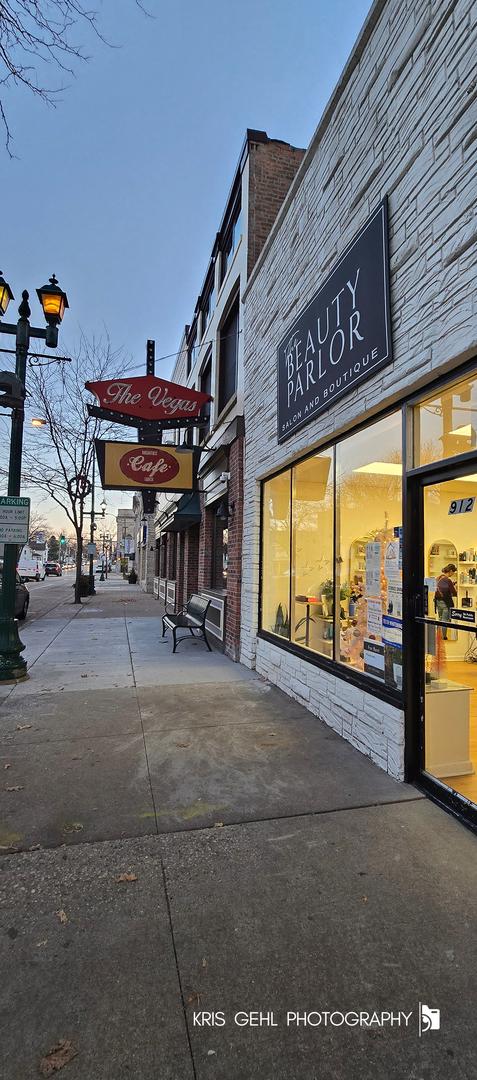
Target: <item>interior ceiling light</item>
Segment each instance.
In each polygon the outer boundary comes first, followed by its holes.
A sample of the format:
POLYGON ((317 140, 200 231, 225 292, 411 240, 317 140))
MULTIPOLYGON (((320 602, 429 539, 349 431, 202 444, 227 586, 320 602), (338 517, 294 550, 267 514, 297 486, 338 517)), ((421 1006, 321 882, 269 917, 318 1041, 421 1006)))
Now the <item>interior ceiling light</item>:
POLYGON ((353 470, 354 472, 359 473, 375 474, 393 476, 402 476, 402 464, 398 463, 375 461, 353 470))
POLYGON ((467 424, 450 431, 449 433, 450 435, 471 437, 473 432, 472 424, 467 424))

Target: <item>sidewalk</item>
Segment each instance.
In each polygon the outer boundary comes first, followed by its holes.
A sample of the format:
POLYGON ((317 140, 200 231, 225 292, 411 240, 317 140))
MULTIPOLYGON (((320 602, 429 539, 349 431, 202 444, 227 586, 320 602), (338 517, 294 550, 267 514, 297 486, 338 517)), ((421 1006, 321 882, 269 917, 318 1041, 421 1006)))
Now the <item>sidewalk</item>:
POLYGON ((410 786, 397 784, 298 704, 245 669, 188 638, 173 657, 169 636, 162 640, 159 602, 112 576, 80 610, 67 603, 22 630, 31 677, 26 683, 0 690, 0 889, 2 951, 0 1076, 6 1080, 28 1080, 39 1075, 39 1061, 61 1039, 70 1040, 78 1053, 61 1074, 68 1080, 115 1080, 124 1076, 150 1080, 217 1077, 221 1080, 303 1080, 473 1077, 473 987, 475 983, 475 839, 410 786), (286 1026, 286 1011, 413 1011, 408 1027, 286 1026), (418 1039, 417 1002, 441 1009, 442 1029, 418 1039), (237 1010, 272 1012, 277 1026, 238 1027, 233 1018, 237 1010), (203 1010, 225 1012, 225 1026, 198 1026, 193 1017, 203 1010), (135 874, 135 880, 117 882, 123 873, 135 874))

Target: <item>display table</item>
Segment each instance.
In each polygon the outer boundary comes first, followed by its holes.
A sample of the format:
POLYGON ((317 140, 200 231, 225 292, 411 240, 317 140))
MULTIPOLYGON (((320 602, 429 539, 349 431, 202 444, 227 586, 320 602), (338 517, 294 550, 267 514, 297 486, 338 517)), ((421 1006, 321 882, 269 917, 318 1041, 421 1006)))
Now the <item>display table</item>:
POLYGON ((473 766, 470 757, 470 696, 473 688, 446 680, 437 680, 426 685, 425 704, 425 770, 438 778, 462 775, 473 773, 473 766))

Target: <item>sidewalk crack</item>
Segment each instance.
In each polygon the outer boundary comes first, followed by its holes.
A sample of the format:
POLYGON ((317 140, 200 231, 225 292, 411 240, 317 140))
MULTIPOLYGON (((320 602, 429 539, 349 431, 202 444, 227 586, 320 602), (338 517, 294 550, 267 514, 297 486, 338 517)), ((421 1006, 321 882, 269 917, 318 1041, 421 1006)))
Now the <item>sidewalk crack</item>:
POLYGON ((153 808, 156 833, 159 834, 157 812, 151 775, 145 732, 142 715, 136 680, 128 626, 126 613, 124 619, 127 643, 129 652, 131 669, 133 678, 133 683, 136 699, 137 708, 140 721, 148 779, 150 791, 151 802, 153 808))

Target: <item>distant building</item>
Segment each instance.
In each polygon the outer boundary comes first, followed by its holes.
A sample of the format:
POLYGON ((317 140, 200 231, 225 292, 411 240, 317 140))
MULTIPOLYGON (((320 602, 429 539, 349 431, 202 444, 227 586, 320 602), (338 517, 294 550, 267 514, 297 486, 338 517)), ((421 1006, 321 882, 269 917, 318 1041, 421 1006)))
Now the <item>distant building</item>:
POLYGON ((118 510, 116 519, 117 527, 117 551, 118 557, 134 553, 135 547, 135 536, 134 531, 135 527, 134 518, 134 511, 132 507, 130 508, 122 508, 118 510))
POLYGON ((240 629, 243 448, 244 442, 242 296, 248 279, 304 155, 304 151, 268 137, 265 132, 248 129, 225 208, 207 265, 203 285, 189 324, 185 328, 171 380, 213 395, 201 427, 182 431, 175 442, 200 447, 199 492, 183 495, 161 494, 157 505, 154 592, 172 605, 182 605, 194 590, 211 598, 207 630, 234 660, 238 658, 240 629))

